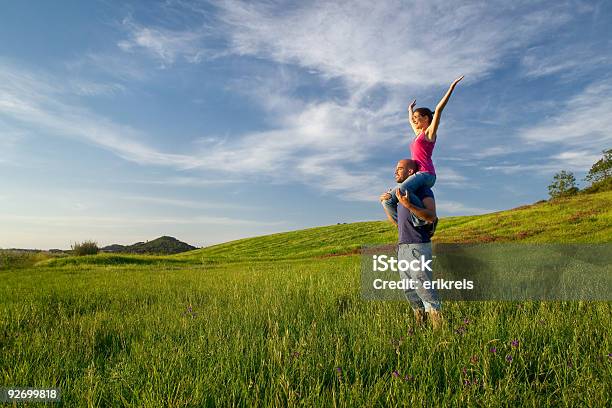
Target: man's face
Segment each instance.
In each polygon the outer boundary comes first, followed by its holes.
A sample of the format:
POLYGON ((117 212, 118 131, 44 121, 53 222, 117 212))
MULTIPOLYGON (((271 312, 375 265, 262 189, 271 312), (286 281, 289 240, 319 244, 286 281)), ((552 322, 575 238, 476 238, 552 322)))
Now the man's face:
POLYGON ((402 161, 401 161, 397 163, 395 171, 395 178, 396 182, 400 183, 402 182, 412 174, 412 170, 408 168, 406 163, 402 161))

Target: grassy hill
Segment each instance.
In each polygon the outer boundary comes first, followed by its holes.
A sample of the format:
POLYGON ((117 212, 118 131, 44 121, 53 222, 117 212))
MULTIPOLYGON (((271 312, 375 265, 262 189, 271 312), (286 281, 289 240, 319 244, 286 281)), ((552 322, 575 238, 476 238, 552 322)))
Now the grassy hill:
MULTIPOLYGON (((612 191, 594 194, 574 196, 550 202, 542 202, 513 209, 484 215, 441 218, 434 241, 447 243, 524 241, 529 242, 609 242, 612 238, 612 191)), ((255 260, 304 258, 355 253, 364 244, 394 243, 398 239, 395 227, 388 222, 378 221, 328 226, 245 239, 230 242, 176 255, 180 259, 199 259, 228 261, 235 260, 255 260)))
MULTIPOLYGON (((434 241, 448 243, 475 242, 500 242, 519 241, 526 242, 591 243, 611 242, 612 238, 612 191, 591 194, 584 194, 547 202, 541 202, 495 213, 473 216, 446 217, 440 220, 434 241)), ((135 255, 103 254, 93 256, 57 258, 41 262, 37 265, 55 266, 89 264, 98 265, 145 264, 212 264, 232 262, 246 262, 288 259, 320 258, 358 253, 362 245, 392 243, 397 241, 397 230, 387 221, 373 221, 320 227, 238 240, 169 256, 152 257, 135 255)))

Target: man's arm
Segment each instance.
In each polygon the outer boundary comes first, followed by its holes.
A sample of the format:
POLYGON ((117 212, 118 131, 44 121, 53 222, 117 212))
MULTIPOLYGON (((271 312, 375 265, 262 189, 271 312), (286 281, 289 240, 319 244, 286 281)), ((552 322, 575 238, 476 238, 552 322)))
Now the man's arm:
POLYGON ((419 218, 429 222, 434 222, 437 217, 436 212, 435 200, 431 197, 425 197, 422 201, 425 208, 418 207, 411 203, 408 197, 401 194, 398 189, 396 193, 400 203, 406 208, 419 218))
MULTIPOLYGON (((389 200, 387 199, 391 198, 391 194, 387 192, 385 193, 383 193, 379 198, 381 202, 384 201, 389 200)), ((395 222, 389 213, 388 213, 386 208, 383 206, 384 211, 387 216, 388 220, 397 227, 397 225, 396 220, 395 222)))

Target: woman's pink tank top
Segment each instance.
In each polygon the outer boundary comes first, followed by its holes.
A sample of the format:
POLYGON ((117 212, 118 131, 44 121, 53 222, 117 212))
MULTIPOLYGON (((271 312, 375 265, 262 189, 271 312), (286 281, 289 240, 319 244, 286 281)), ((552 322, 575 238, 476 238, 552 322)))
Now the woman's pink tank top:
POLYGON ((410 145, 410 148, 413 161, 414 159, 419 165, 419 171, 427 172, 435 175, 435 169, 433 165, 432 158, 432 153, 436 142, 430 142, 423 132, 414 139, 410 145))

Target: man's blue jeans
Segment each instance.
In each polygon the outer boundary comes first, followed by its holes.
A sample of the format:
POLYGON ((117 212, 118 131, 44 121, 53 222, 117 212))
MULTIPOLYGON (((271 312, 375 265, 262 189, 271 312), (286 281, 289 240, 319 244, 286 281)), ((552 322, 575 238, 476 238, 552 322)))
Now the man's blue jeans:
MULTIPOLYGON (((417 289, 411 289, 409 288, 404 291, 406 297, 414 310, 424 310, 427 312, 434 310, 440 310, 440 301, 436 289, 425 289, 422 284, 426 281, 432 282, 432 272, 424 268, 424 271, 419 270, 415 271, 411 269, 404 271, 400 270, 400 275, 401 279, 411 279, 416 283, 417 289)), ((431 242, 427 243, 403 244, 399 244, 398 251, 398 261, 403 260, 411 261, 416 259, 421 261, 421 255, 425 261, 432 259, 432 247, 431 242)))
MULTIPOLYGON (((425 172, 417 172, 398 184, 396 188, 390 189, 391 198, 382 202, 382 204, 386 211, 392 218, 397 223, 397 206, 399 202, 394 189, 399 188, 401 193, 405 195, 407 191, 410 193, 410 202, 416 206, 424 209, 423 201, 414 193, 421 187, 427 187, 431 188, 435 183, 436 179, 436 175, 425 172)), ((412 224, 417 227, 427 224, 427 221, 421 219, 412 214, 411 213, 412 224)))

